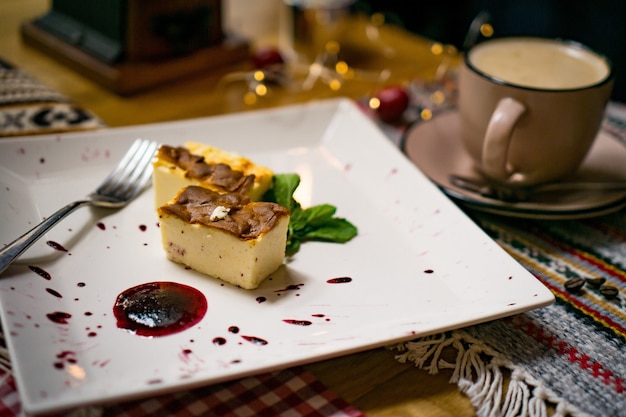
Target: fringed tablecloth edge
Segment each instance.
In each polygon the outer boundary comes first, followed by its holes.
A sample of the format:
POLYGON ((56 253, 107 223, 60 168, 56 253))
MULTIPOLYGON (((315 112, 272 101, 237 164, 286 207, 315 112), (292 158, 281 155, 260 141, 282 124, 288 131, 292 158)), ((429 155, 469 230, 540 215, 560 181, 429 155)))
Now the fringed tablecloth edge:
POLYGON ((436 374, 445 369, 453 370, 449 383, 456 385, 469 399, 479 417, 516 416, 547 417, 549 408, 554 407, 553 417, 592 417, 561 398, 533 377, 521 367, 516 365, 499 352, 462 330, 456 330, 449 332, 436 334, 411 341, 388 346, 387 349, 399 352, 394 358, 401 363, 411 362, 419 369, 424 370, 431 374, 436 374), (443 358, 442 354, 445 349, 452 349, 456 351, 456 360, 453 364, 443 358), (510 373, 510 379, 506 387, 504 373, 507 369, 510 373))

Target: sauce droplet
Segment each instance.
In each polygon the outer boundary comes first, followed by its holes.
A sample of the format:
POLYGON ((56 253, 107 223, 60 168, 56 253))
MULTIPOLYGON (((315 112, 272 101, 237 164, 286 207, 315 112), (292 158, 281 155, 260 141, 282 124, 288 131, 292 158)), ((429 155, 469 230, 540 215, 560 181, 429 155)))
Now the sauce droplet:
POLYGON ((274 291, 276 293, 299 290, 304 284, 302 283, 300 284, 293 284, 289 285, 283 289, 279 289, 274 291))
POLYGON ((282 320, 286 323, 296 325, 303 326, 307 326, 312 325, 312 322, 307 320, 303 320, 287 319, 282 320))
POLYGON ((58 251, 64 252, 68 252, 68 250, 60 244, 57 242, 50 240, 46 242, 47 245, 54 249, 58 251))
POLYGON ((254 336, 242 336, 243 339, 251 343, 258 345, 267 345, 268 343, 267 341, 261 338, 254 336))
POLYGON ((52 295, 58 298, 62 298, 62 296, 59 292, 55 290, 50 288, 46 288, 46 291, 52 295))
POLYGON ((213 344, 216 345, 221 345, 219 346, 226 344, 226 339, 222 337, 215 337, 212 341, 213 344))
POLYGON ((51 275, 47 272, 41 268, 36 266, 28 266, 29 269, 42 277, 47 280, 51 280, 51 275))
POLYGON ((68 324, 68 319, 72 317, 71 314, 63 312, 54 312, 46 315, 48 319, 58 324, 68 324))
POLYGON ((327 280, 327 283, 334 284, 344 283, 348 283, 352 281, 352 278, 348 277, 336 277, 338 278, 334 278, 327 280))

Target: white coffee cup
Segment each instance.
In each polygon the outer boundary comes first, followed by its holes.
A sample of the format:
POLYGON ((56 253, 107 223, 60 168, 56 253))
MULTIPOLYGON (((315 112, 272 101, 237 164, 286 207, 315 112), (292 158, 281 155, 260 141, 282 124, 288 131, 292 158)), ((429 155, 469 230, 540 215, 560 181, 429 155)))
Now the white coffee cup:
POLYGON ((459 74, 459 104, 463 141, 478 170, 495 181, 512 185, 529 185, 557 180, 574 172, 586 156, 598 133, 613 84, 612 65, 607 58, 576 42, 530 37, 493 38, 476 45, 466 52, 459 74))

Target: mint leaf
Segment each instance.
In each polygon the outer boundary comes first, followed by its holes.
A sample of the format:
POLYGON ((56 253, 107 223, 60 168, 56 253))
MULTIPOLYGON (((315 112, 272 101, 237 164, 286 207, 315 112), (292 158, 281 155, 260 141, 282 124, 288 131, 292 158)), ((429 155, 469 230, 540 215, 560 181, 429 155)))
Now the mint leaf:
POLYGON ((299 207, 299 204, 293 199, 293 195, 300 182, 300 178, 298 174, 278 174, 274 176, 274 186, 268 191, 264 197, 264 201, 270 201, 275 202, 292 211, 295 207, 299 207))
POLYGON ((341 218, 332 218, 315 228, 313 228, 302 235, 297 237, 301 240, 316 240, 340 243, 344 243, 352 239, 357 233, 357 228, 351 223, 345 219, 341 218))
POLYGON ((300 182, 299 174, 275 174, 274 179, 274 186, 264 195, 263 200, 277 203, 289 209, 291 213, 288 231, 286 252, 290 255, 298 251, 302 243, 306 241, 320 241, 344 243, 352 239, 358 233, 358 229, 346 219, 335 217, 336 207, 329 204, 322 204, 303 209, 300 204, 292 197, 300 182))
POLYGON ((328 204, 324 204, 315 206, 302 210, 302 214, 298 217, 298 222, 303 222, 301 223, 311 227, 316 227, 324 223, 332 218, 336 211, 336 207, 328 204))

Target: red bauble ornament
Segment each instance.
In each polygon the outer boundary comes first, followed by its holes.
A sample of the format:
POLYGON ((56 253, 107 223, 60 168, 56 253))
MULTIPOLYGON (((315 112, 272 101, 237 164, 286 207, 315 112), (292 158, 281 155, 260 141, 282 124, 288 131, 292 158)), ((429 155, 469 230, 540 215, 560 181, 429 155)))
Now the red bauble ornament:
POLYGON ((410 99, 406 89, 399 87, 387 87, 377 92, 375 96, 379 101, 379 106, 375 110, 379 118, 386 123, 392 123, 400 120, 403 114, 409 105, 410 99))
POLYGON ((257 69, 263 69, 274 66, 281 65, 285 62, 279 50, 274 47, 262 47, 257 49, 253 53, 252 58, 252 62, 253 66, 257 69))

